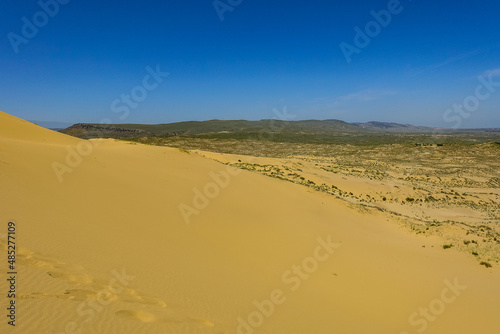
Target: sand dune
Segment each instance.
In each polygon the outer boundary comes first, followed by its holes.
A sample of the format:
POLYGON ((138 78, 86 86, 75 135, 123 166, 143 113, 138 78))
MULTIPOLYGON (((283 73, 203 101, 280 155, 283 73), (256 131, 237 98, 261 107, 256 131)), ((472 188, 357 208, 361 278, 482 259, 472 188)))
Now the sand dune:
MULTIPOLYGON (((0 240, 2 249, 6 249, 7 222, 16 222, 17 264, 16 327, 7 325, 7 300, 2 302, 1 333, 316 333, 487 333, 498 333, 500 302, 500 274, 496 267, 487 270, 469 257, 452 249, 443 250, 440 238, 408 234, 383 213, 361 212, 330 196, 293 184, 245 171, 233 170, 210 159, 169 148, 138 145, 112 140, 85 141, 50 131, 0 112, 0 240)), ((0 271, 7 273, 6 251, 2 251, 0 271)), ((9 288, 2 278, 0 289, 3 295, 9 288)))

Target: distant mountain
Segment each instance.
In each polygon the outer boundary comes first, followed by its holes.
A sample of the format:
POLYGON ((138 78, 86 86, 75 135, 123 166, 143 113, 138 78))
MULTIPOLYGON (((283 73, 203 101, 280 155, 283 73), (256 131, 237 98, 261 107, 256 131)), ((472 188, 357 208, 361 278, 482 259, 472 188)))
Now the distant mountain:
POLYGON ((221 135, 230 134, 242 137, 249 134, 275 133, 286 134, 321 135, 348 133, 352 134, 387 133, 431 133, 435 132, 444 133, 496 132, 500 133, 500 129, 458 130, 445 129, 386 122, 371 121, 364 123, 348 123, 337 119, 288 121, 268 119, 258 121, 236 120, 222 120, 192 121, 153 125, 143 124, 101 124, 79 123, 59 131, 74 136, 84 138, 94 138, 98 137, 117 138, 159 136, 190 136, 216 134, 221 135))
POLYGON ((31 120, 28 122, 34 123, 42 127, 53 130, 59 130, 67 128, 71 126, 73 124, 65 122, 49 121, 35 121, 31 120))
POLYGON ((395 132, 423 132, 421 133, 431 132, 437 128, 421 126, 416 126, 408 124, 404 124, 389 122, 385 122, 371 121, 364 123, 351 123, 361 127, 365 129, 370 129, 382 131, 395 132))
POLYGON ((222 120, 192 121, 153 125, 139 124, 114 124, 110 125, 79 123, 60 131, 77 137, 85 138, 106 137, 115 138, 126 137, 149 136, 192 135, 199 135, 213 133, 231 133, 241 134, 270 132, 280 132, 284 131, 297 133, 298 132, 318 133, 339 132, 350 132, 369 131, 352 124, 337 120, 323 120, 286 121, 270 119, 256 121, 238 120, 222 120))

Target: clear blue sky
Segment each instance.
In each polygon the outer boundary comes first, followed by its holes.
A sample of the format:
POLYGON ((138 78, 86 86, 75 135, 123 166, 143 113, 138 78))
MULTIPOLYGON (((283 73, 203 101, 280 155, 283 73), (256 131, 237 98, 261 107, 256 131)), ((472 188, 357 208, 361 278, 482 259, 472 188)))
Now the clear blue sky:
POLYGON ((162 123, 187 120, 277 118, 272 109, 285 110, 296 119, 340 119, 351 122, 376 120, 444 127, 500 127, 500 2, 493 0, 464 1, 411 0, 391 1, 313 0, 309 1, 219 0, 217 11, 212 0, 104 1, 61 0, 56 14, 52 0, 43 0, 52 16, 44 14, 37 0, 4 2, 0 17, 0 110, 29 120, 76 122, 98 122, 108 117, 113 123, 162 123), (158 64, 160 71, 169 73, 158 86, 148 75, 147 66, 155 70, 158 64), (371 30, 369 44, 364 40, 355 41, 355 26, 365 33, 367 25, 371 30), (370 11, 390 13, 390 22, 377 23, 370 11), (348 62, 341 47, 341 42, 357 48, 348 62), (122 96, 133 92, 138 100, 121 101, 122 96), (468 103, 467 110, 451 109, 453 105, 468 103), (487 87, 477 79, 481 76, 490 83, 487 87), (34 22, 38 25, 36 33, 29 29, 34 22), (144 77, 150 90, 143 88, 144 77))

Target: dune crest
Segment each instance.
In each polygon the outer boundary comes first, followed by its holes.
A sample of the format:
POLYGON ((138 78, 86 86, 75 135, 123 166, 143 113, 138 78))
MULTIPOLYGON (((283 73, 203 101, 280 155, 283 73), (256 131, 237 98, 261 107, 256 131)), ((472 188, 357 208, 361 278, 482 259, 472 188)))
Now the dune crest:
POLYGON ((64 144, 75 144, 79 139, 68 136, 42 127, 11 115, 0 110, 0 140, 8 139, 13 140, 24 141, 41 144, 41 143, 57 145, 64 144))

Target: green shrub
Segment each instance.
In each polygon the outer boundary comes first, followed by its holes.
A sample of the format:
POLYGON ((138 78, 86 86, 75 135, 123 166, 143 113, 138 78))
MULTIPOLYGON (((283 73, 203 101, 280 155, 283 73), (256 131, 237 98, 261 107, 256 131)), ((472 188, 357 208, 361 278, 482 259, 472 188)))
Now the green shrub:
POLYGON ((479 265, 483 265, 487 268, 493 267, 492 266, 490 263, 483 261, 479 263, 481 264, 479 265))

